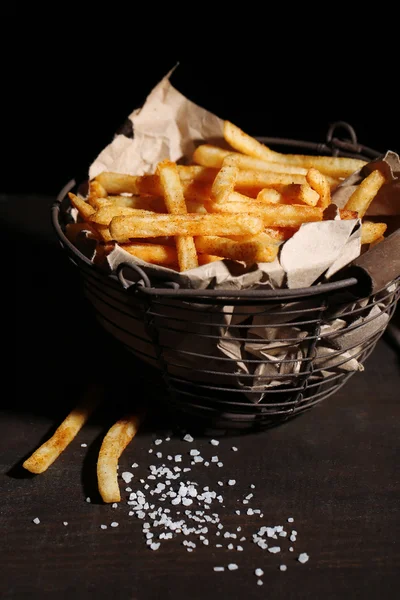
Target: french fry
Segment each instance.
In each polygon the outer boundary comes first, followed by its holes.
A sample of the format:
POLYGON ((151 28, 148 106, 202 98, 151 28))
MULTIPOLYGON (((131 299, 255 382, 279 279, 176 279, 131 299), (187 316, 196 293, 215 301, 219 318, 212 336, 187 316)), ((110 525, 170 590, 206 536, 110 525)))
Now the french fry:
POLYGON ((307 172, 306 178, 309 185, 319 196, 318 206, 324 209, 331 203, 331 195, 330 186, 326 176, 317 169, 312 166, 307 172))
POLYGON ((211 198, 216 202, 225 202, 227 199, 230 193, 234 191, 235 186, 238 174, 238 168, 235 166, 226 165, 223 163, 222 167, 217 174, 212 185, 211 190, 211 198))
POLYGON ((76 208, 80 216, 84 220, 88 220, 95 213, 95 209, 87 202, 73 193, 69 191, 68 196, 72 205, 76 208))
POLYGON ((110 230, 108 225, 105 225, 93 224, 93 226, 97 232, 103 242, 108 243, 113 241, 113 239, 111 235, 110 230))
POLYGON ((224 163, 227 165, 232 165, 237 167, 242 170, 251 170, 282 173, 303 175, 307 175, 307 169, 302 167, 288 165, 279 163, 280 162, 267 161, 251 156, 244 154, 233 152, 224 157, 224 163))
POLYGON ((238 236, 229 236, 229 240, 230 239, 240 242, 257 242, 265 246, 275 245, 279 246, 284 239, 284 237, 280 230, 278 229, 265 228, 264 231, 256 235, 238 236))
POLYGON ((133 439, 137 432, 141 421, 141 417, 137 415, 129 415, 119 420, 109 429, 104 438, 99 452, 97 464, 97 472, 98 490, 104 502, 107 503, 120 502, 121 496, 118 481, 118 461, 124 450, 133 439))
POLYGON ((104 206, 103 206, 93 213, 89 218, 90 222, 100 225, 104 225, 109 226, 111 221, 115 216, 128 215, 150 215, 154 214, 151 210, 136 209, 125 206, 119 206, 115 204, 109 204, 104 206))
POLYGON ((257 193, 256 200, 260 202, 264 202, 270 204, 276 204, 284 202, 284 198, 282 193, 272 188, 263 188, 257 193))
POLYGON ((340 216, 341 220, 349 220, 356 219, 358 218, 358 214, 356 211, 352 211, 344 209, 339 209, 340 216))
POLYGON ((380 170, 373 170, 368 176, 364 178, 349 198, 344 208, 348 210, 355 210, 358 214, 359 218, 363 218, 371 203, 374 199, 380 188, 384 185, 386 178, 380 170))
MULTIPOLYGON (((165 160, 158 164, 157 171, 164 193, 164 199, 168 212, 173 215, 187 214, 187 209, 177 165, 171 161, 165 160)), ((193 238, 192 236, 178 235, 176 238, 176 246, 180 271, 184 271, 198 267, 197 253, 193 238)))
POLYGON ((103 396, 103 389, 94 383, 87 391, 85 396, 81 402, 71 411, 58 427, 52 436, 45 442, 27 459, 22 463, 24 468, 34 474, 40 474, 47 470, 56 460, 74 439, 102 400, 103 396))
POLYGON ((361 244, 374 244, 378 240, 383 237, 385 232, 387 228, 387 224, 383 223, 368 221, 363 221, 361 227, 361 244))
POLYGON ((96 180, 89 181, 89 187, 87 200, 89 204, 96 208, 96 201, 103 198, 107 198, 107 192, 103 186, 96 180))
POLYGON ((258 241, 236 241, 227 238, 214 236, 199 236, 194 239, 198 251, 231 259, 248 263, 263 262, 271 262, 276 258, 279 248, 276 244, 266 245, 258 241))
POLYGON ((289 184, 281 188, 280 192, 274 189, 269 188, 265 188, 260 191, 257 196, 257 201, 276 204, 278 203, 291 204, 291 203, 298 204, 306 204, 310 206, 316 206, 320 198, 319 194, 308 183, 300 184, 292 183, 294 184, 289 184))
POLYGON ((255 188, 260 190, 269 187, 280 191, 285 186, 293 183, 302 184, 306 183, 306 179, 305 175, 294 174, 275 172, 270 172, 251 170, 239 170, 236 179, 236 189, 240 189, 244 187, 249 188, 255 188))
POLYGON ((208 207, 209 213, 226 213, 226 215, 234 213, 241 213, 254 214, 261 218, 265 227, 297 227, 306 222, 313 222, 322 220, 323 212, 321 208, 301 205, 289 204, 268 204, 256 201, 250 202, 237 202, 231 201, 223 204, 215 203, 209 203, 208 207))
POLYGON ((212 255, 200 253, 198 257, 199 266, 222 260, 223 260, 223 257, 212 255))
POLYGON ((239 220, 235 214, 203 214, 169 215, 155 214, 151 216, 122 216, 113 218, 110 225, 110 232, 113 239, 118 242, 127 242, 132 238, 145 238, 163 236, 187 235, 191 236, 206 235, 214 235, 221 236, 255 234, 260 233, 264 228, 263 222, 259 217, 248 214, 242 214, 239 220))
POLYGON ((363 167, 367 162, 359 159, 343 157, 319 156, 280 153, 272 150, 251 136, 242 131, 240 128, 228 121, 224 121, 224 139, 236 150, 243 153, 266 161, 270 161, 308 169, 314 167, 323 173, 338 178, 346 178, 355 171, 363 167))
POLYGON ((229 121, 225 120, 224 122, 223 135, 225 140, 231 147, 240 152, 263 160, 270 161, 271 159, 271 150, 253 137, 247 134, 238 127, 229 121))
POLYGON ((230 150, 226 150, 214 145, 208 144, 200 144, 195 150, 192 156, 193 162, 203 166, 215 168, 221 168, 225 157, 229 155, 232 152, 230 150))
POLYGON ((130 244, 121 244, 121 247, 126 251, 140 259, 146 262, 153 264, 165 265, 165 266, 178 264, 178 257, 176 248, 171 246, 161 244, 147 243, 140 244, 136 243, 130 244))

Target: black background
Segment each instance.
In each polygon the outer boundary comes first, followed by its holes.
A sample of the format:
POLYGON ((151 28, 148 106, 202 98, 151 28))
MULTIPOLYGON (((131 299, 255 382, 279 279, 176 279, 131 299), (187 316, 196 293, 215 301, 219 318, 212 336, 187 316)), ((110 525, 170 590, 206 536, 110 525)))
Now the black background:
POLYGON ((229 119, 250 134, 323 141, 330 124, 341 119, 353 125, 361 143, 381 151, 400 151, 400 129, 397 114, 397 54, 389 46, 396 41, 388 30, 388 17, 383 31, 377 14, 366 15, 353 27, 348 14, 337 16, 338 22, 324 14, 318 15, 314 27, 309 10, 297 17, 292 6, 285 16, 263 21, 255 8, 251 11, 242 5, 233 24, 219 23, 215 13, 194 3, 184 10, 167 6, 164 14, 159 7, 133 6, 130 12, 94 7, 87 17, 67 9, 10 8, 3 18, 2 112, 3 166, 0 182, 0 192, 56 194, 70 178, 84 172, 131 112, 142 105, 148 93, 169 70, 179 63, 171 80, 175 87, 193 101, 225 119, 229 119), (254 29, 265 24, 260 33, 254 29), (245 24, 250 16, 251 26, 245 24))

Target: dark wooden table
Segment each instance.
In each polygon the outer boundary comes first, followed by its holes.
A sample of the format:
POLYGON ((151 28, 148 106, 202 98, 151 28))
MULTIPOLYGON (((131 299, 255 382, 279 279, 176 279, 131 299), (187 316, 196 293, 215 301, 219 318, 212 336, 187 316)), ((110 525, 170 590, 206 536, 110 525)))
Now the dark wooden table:
MULTIPOLYGON (((154 454, 160 450, 164 456, 182 454, 184 467, 190 462, 189 449, 197 448, 206 460, 217 454, 224 467, 192 465, 190 479, 223 495, 223 503, 213 502, 209 512, 217 514, 224 527, 219 537, 215 524, 209 524, 206 545, 195 534, 163 540, 158 551, 149 550, 142 530, 143 521, 128 514, 126 484, 120 479, 124 498, 115 509, 99 500, 95 471, 97 456, 102 437, 122 408, 119 384, 111 385, 121 365, 106 344, 79 292, 77 275, 60 251, 51 228, 49 213, 51 197, 0 197, 2 235, 9 251, 10 284, 5 291, 14 310, 10 340, 3 347, 12 363, 4 369, 1 399, 0 442, 1 479, 0 492, 0 599, 26 598, 176 600, 187 597, 194 600, 267 598, 302 599, 400 598, 400 484, 399 461, 400 408, 400 354, 385 335, 365 364, 365 372, 354 375, 340 391, 297 419, 263 432, 220 436, 218 448, 210 444, 211 435, 194 434, 194 443, 182 442, 182 433, 176 432, 165 442, 168 414, 151 417, 120 458, 120 470, 136 473, 130 487, 144 489, 138 480, 148 476, 150 464, 160 464, 154 454), (111 404, 97 412, 58 460, 42 475, 32 476, 22 470, 21 462, 45 439, 79 398, 94 373, 99 374, 111 404), (268 542, 282 547, 277 555, 261 549, 251 539, 261 526, 281 525, 289 532, 297 530, 295 543, 283 537, 268 542), (196 548, 190 553, 182 541, 196 541, 196 548), (310 557, 304 565, 296 559, 305 551, 310 557), (246 515, 248 508, 260 509, 263 514, 246 515), (235 532, 238 538, 223 538, 224 531, 235 532), (241 500, 250 493, 255 494, 245 506, 241 500), (228 563, 238 564, 238 570, 227 570, 228 563), (214 572, 214 566, 225 566, 225 572, 214 572), (255 568, 263 569, 263 577, 255 576, 255 568), (158 438, 165 440, 158 447, 153 442, 158 438), (226 485, 229 478, 237 482, 232 486, 226 485)), ((129 398, 133 405, 138 397, 155 407, 160 399, 151 385, 137 385, 133 366, 129 398)))

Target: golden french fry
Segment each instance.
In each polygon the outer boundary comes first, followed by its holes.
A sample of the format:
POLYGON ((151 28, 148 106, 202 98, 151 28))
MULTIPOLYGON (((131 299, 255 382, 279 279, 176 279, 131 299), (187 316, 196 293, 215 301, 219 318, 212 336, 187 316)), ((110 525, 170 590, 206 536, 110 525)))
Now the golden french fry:
POLYGON ((359 159, 344 157, 318 156, 280 153, 272 150, 228 121, 224 122, 224 139, 236 150, 243 153, 266 161, 270 161, 308 169, 312 167, 316 168, 326 175, 329 175, 335 178, 345 178, 365 165, 367 162, 359 159))
POLYGON ((52 436, 45 442, 27 459, 23 462, 23 467, 32 473, 38 474, 42 473, 48 469, 74 439, 82 428, 103 398, 103 388, 94 383, 87 391, 85 396, 81 402, 71 411, 58 427, 52 436))
MULTIPOLYGON (((170 214, 174 215, 187 214, 187 209, 183 192, 183 189, 178 170, 177 165, 171 161, 165 160, 158 164, 157 171, 164 194, 164 198, 167 209, 170 214)), ((197 253, 193 238, 192 236, 178 235, 176 238, 176 246, 180 271, 184 271, 198 267, 197 253)))
MULTIPOLYGON (((257 195, 256 200, 260 202, 264 202, 270 204, 276 204, 284 202, 284 198, 282 193, 272 188, 264 188, 259 191, 257 195)), ((293 184, 296 185, 298 184, 293 184)))
POLYGON ((211 198, 216 202, 225 202, 227 199, 230 193, 234 191, 235 186, 238 174, 238 168, 234 166, 225 165, 224 162, 222 166, 217 174, 212 185, 211 190, 211 198))
POLYGON ((387 228, 387 224, 383 223, 368 221, 363 221, 361 227, 361 244, 372 244, 384 236, 384 234, 387 228))
POLYGON ((198 254, 198 259, 199 265, 203 265, 218 261, 223 260, 223 257, 216 256, 203 253, 198 254))
POLYGON ((106 225, 92 224, 95 229, 103 242, 107 243, 113 241, 108 225, 106 225))
POLYGON ((223 204, 215 203, 208 203, 208 209, 210 213, 224 213, 227 215, 233 213, 241 213, 254 214, 261 218, 265 227, 297 227, 306 222, 313 222, 322 220, 323 212, 321 208, 303 205, 287 204, 268 204, 256 201, 250 202, 238 202, 230 201, 223 204))
POLYGON ((356 219, 358 218, 358 214, 356 211, 352 211, 343 209, 339 209, 340 216, 341 220, 351 220, 356 219))
POLYGON ((224 158, 229 155, 231 151, 220 148, 220 147, 209 144, 202 144, 197 147, 194 152, 192 158, 193 162, 203 166, 215 168, 221 168, 224 158))
POLYGON ((306 175, 308 169, 300 167, 276 162, 263 160, 252 156, 235 152, 230 153, 224 159, 224 163, 227 165, 231 165, 236 166, 240 169, 245 170, 255 170, 259 171, 283 173, 291 174, 306 175))
POLYGON ((283 187, 293 183, 302 184, 306 183, 306 178, 304 175, 284 173, 249 170, 239 170, 236 179, 236 189, 247 188, 254 188, 260 190, 269 187, 280 191, 283 187))
POLYGON ((100 199, 107 197, 107 192, 103 186, 99 182, 95 180, 91 180, 89 183, 88 195, 87 200, 89 204, 96 208, 95 202, 100 199))
POLYGON ((331 194, 330 185, 325 175, 315 168, 311 167, 308 171, 306 177, 307 181, 309 185, 319 196, 318 206, 324 209, 331 203, 331 194))
POLYGON ((253 137, 247 134, 238 127, 229 121, 225 120, 224 125, 223 134, 225 141, 237 151, 263 160, 270 161, 271 150, 270 150, 265 146, 253 137))
POLYGON ((113 218, 110 225, 110 232, 113 239, 118 242, 127 242, 132 238, 145 238, 163 236, 190 235, 188 236, 209 235, 225 236, 236 235, 257 234, 263 230, 263 222, 259 217, 248 214, 242 214, 239 220, 235 214, 203 214, 169 215, 155 214, 151 216, 122 216, 113 218))
POLYGON ((99 452, 97 464, 97 472, 98 490, 104 502, 108 503, 119 502, 121 498, 118 480, 118 461, 124 450, 132 440, 138 431, 141 419, 138 415, 129 415, 119 420, 109 429, 104 438, 99 452))
POLYGON ((91 222, 96 224, 109 226, 112 219, 117 216, 126 215, 150 215, 154 214, 151 210, 136 209, 125 206, 119 206, 115 204, 109 204, 104 206, 103 206, 96 211, 88 218, 91 222))
POLYGON ((198 251, 231 259, 248 263, 261 262, 271 262, 276 258, 279 248, 276 244, 272 245, 266 245, 258 241, 237 241, 223 237, 211 236, 199 236, 194 239, 198 251))
POLYGON ((378 169, 372 171, 368 176, 364 178, 349 198, 344 208, 348 210, 353 210, 357 212, 360 219, 364 216, 379 190, 385 183, 386 179, 382 172, 378 169))
POLYGON ((284 239, 283 235, 279 229, 265 228, 265 230, 257 235, 237 236, 229 236, 229 240, 230 239, 240 242, 256 242, 265 246, 275 245, 279 246, 284 239))
POLYGON ((370 247, 372 247, 383 241, 386 238, 383 235, 377 238, 373 241, 370 243, 370 247))
POLYGON ((174 247, 162 244, 146 243, 140 244, 136 243, 130 244, 121 244, 121 248, 140 259, 149 263, 163 265, 174 265, 178 264, 178 257, 176 248, 174 247))
POLYGON ((257 197, 257 201, 278 204, 276 203, 292 204, 290 203, 299 204, 306 204, 310 206, 316 206, 320 198, 319 194, 307 183, 301 184, 292 183, 294 184, 289 184, 281 188, 279 192, 277 190, 269 188, 265 188, 258 193, 257 197))
POLYGON ((95 212, 94 208, 87 202, 73 193, 69 191, 68 196, 74 208, 76 208, 80 216, 84 220, 88 220, 95 212))

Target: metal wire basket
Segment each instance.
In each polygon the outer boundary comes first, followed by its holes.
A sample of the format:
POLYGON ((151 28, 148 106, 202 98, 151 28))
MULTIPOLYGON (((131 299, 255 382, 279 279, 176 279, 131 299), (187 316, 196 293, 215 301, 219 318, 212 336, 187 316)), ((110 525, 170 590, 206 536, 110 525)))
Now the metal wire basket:
MULTIPOLYGON (((373 350, 393 314, 400 292, 400 280, 397 272, 394 279, 365 295, 356 271, 345 278, 300 289, 193 290, 178 288, 175 282, 152 282, 142 268, 121 265, 117 273, 110 274, 90 261, 65 237, 64 230, 69 218, 70 205, 67 192, 78 186, 71 180, 60 193, 52 208, 52 222, 62 247, 81 273, 84 291, 102 327, 137 359, 151 365, 162 382, 169 405, 181 413, 217 427, 242 429, 247 428, 262 428, 288 419, 316 405, 336 392, 352 375, 364 369, 363 363, 373 350)), ((273 138, 257 138, 262 142, 275 147, 293 147, 313 153, 354 156, 370 160, 380 153, 358 144, 354 131, 348 124, 339 122, 330 128, 325 144, 273 138), (351 140, 339 140, 333 135, 337 127, 347 129, 351 140)), ((154 384, 153 374, 148 381, 149 387, 154 384)))

